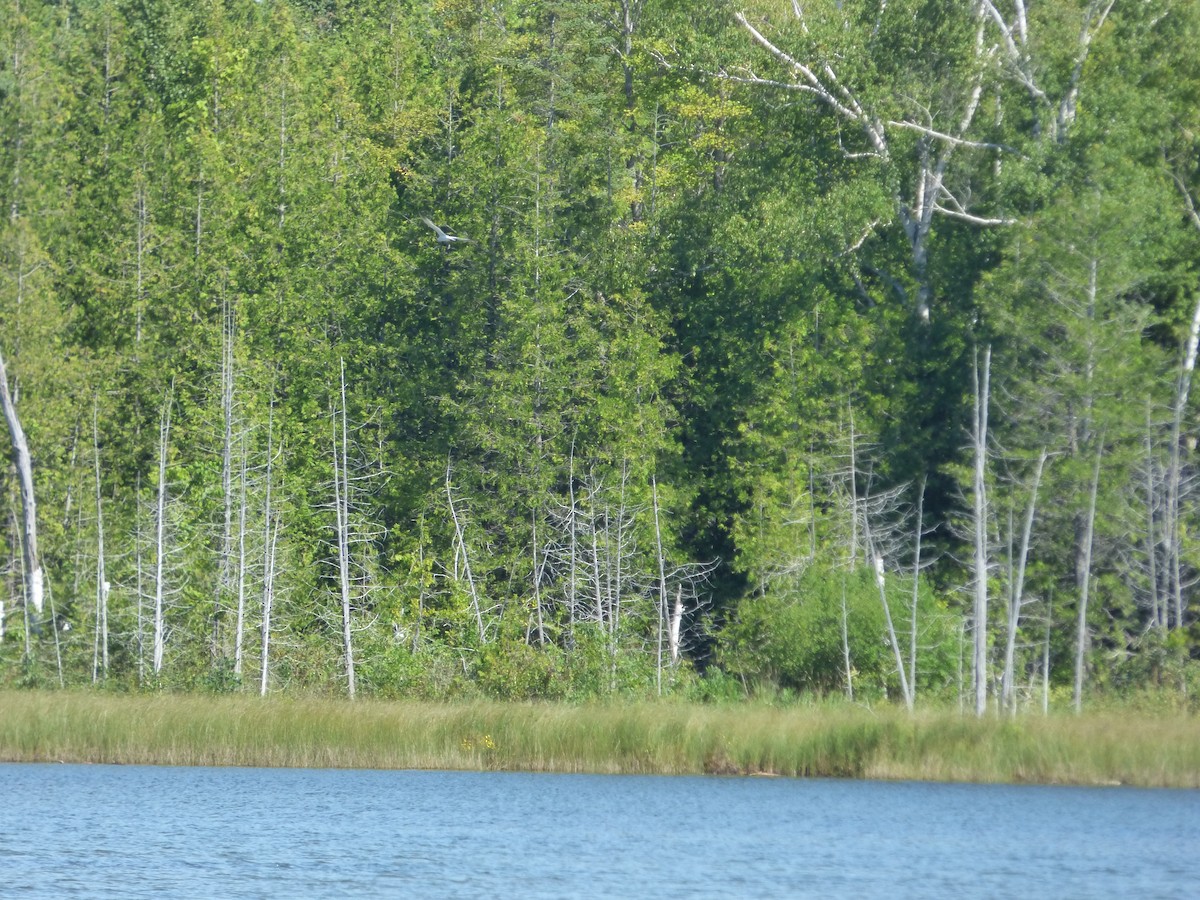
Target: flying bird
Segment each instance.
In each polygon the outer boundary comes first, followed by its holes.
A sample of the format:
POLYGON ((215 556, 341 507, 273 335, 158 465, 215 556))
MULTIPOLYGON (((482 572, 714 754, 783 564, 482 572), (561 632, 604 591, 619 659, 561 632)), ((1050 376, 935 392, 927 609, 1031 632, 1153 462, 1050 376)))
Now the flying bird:
POLYGON ((435 232, 437 243, 445 245, 451 245, 458 242, 469 242, 469 239, 449 234, 444 231, 437 225, 427 217, 422 216, 421 219, 424 224, 435 232))

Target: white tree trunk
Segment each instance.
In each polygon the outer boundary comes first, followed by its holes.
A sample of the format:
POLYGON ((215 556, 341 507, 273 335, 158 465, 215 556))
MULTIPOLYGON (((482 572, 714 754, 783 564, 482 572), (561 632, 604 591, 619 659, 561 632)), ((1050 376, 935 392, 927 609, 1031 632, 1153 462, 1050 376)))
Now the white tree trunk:
POLYGON ((263 519, 264 525, 263 545, 264 549, 262 600, 262 614, 260 631, 261 649, 260 684, 260 696, 266 696, 269 687, 271 620, 274 590, 275 546, 278 535, 278 522, 272 529, 272 499, 274 454, 273 435, 273 419, 275 403, 275 389, 272 385, 268 414, 268 440, 266 458, 263 519))
POLYGON ((98 425, 98 412, 94 405, 93 412, 93 443, 97 529, 97 557, 96 580, 97 597, 96 603, 98 659, 94 659, 93 672, 93 683, 99 680, 101 674, 106 680, 109 668, 108 601, 110 586, 106 578, 105 561, 104 527, 99 452, 98 425))
POLYGON ((914 702, 917 689, 917 677, 916 666, 918 643, 918 608, 920 581, 923 528, 923 505, 927 481, 922 477, 918 492, 917 514, 914 544, 912 591, 910 614, 909 675, 909 686, 914 702))
POLYGON ((144 548, 143 531, 143 506, 141 500, 141 486, 142 478, 140 470, 136 478, 136 493, 137 501, 135 519, 135 568, 136 586, 135 590, 136 600, 136 639, 139 688, 145 685, 145 613, 144 608, 145 592, 143 552, 144 548))
POLYGON ((1021 609, 1024 602, 1023 589, 1036 509, 1037 495, 1048 454, 1044 447, 1040 452, 1035 470, 1025 517, 1018 557, 1017 569, 1008 616, 1002 684, 1002 707, 1015 712, 1014 693, 1014 668, 1015 646, 1021 609))
POLYGON ((680 655, 680 633, 683 611, 682 584, 677 589, 677 594, 674 607, 671 614, 668 633, 670 661, 672 666, 678 665, 680 655))
POLYGON ((265 527, 266 537, 266 546, 264 552, 264 572, 263 603, 261 627, 261 650, 260 695, 266 697, 269 687, 272 611, 275 587, 276 553, 280 525, 277 518, 273 524, 269 518, 265 527))
POLYGON ((658 617, 656 649, 656 688, 658 696, 662 694, 663 642, 667 609, 667 591, 665 569, 665 561, 660 520, 660 511, 657 490, 656 474, 651 474, 653 513, 658 573, 658 617))
POLYGON ((237 589, 237 602, 235 640, 235 659, 234 672, 240 677, 242 673, 246 607, 246 518, 247 514, 246 463, 245 449, 243 445, 241 451, 239 488, 238 528, 237 532, 238 560, 236 583, 237 589))
POLYGON ((465 533, 465 527, 454 503, 451 478, 452 470, 448 460, 445 484, 448 503, 452 517, 458 549, 462 556, 464 573, 468 586, 472 609, 477 625, 477 634, 481 645, 486 642, 486 628, 483 620, 480 600, 471 570, 469 554, 465 533))
MULTIPOLYGON (((1186 411, 1197 358, 1197 349, 1200 344, 1200 300, 1194 310, 1174 399, 1167 485, 1167 519, 1165 529, 1167 544, 1167 559, 1170 588, 1169 600, 1175 628, 1181 628, 1183 621, 1183 588, 1180 561, 1181 525, 1180 500, 1182 476, 1181 443, 1183 421, 1186 411)), ((1171 615, 1164 611, 1163 619, 1169 623, 1171 615)))
POLYGON ((337 525, 338 567, 341 607, 344 662, 349 697, 354 700, 356 692, 352 632, 352 604, 350 578, 350 563, 348 511, 349 503, 349 480, 347 471, 348 453, 348 433, 345 403, 345 387, 344 360, 340 360, 340 441, 338 427, 339 423, 335 421, 334 465, 334 482, 337 525))
POLYGON ((841 596, 841 633, 845 679, 847 699, 853 701, 854 697, 853 682, 853 672, 848 637, 848 612, 846 598, 846 583, 845 578, 843 574, 841 596))
POLYGON ((155 676, 160 675, 163 667, 166 634, 164 618, 165 540, 165 522, 167 510, 167 454, 169 443, 170 417, 173 400, 173 383, 168 392, 160 420, 160 438, 156 511, 155 559, 155 591, 153 621, 153 647, 152 666, 155 676))
POLYGON ((574 438, 570 450, 568 480, 568 491, 569 507, 568 516, 569 554, 569 575, 566 601, 568 617, 568 649, 573 650, 575 645, 575 612, 578 587, 578 538, 577 519, 578 511, 575 499, 574 438))
POLYGON ((23 534, 22 542, 25 603, 33 609, 36 615, 41 616, 44 602, 44 576, 38 555, 37 516, 31 458, 25 433, 21 424, 10 389, 4 358, 0 354, 0 402, 8 425, 18 478, 22 509, 22 520, 23 534))
POLYGON ((1080 593, 1077 611, 1077 633, 1073 695, 1073 706, 1076 714, 1081 713, 1083 685, 1085 672, 1085 654, 1088 636, 1087 619, 1094 538, 1094 530, 1099 482, 1103 449, 1103 441, 1101 436, 1097 441, 1097 447, 1089 496, 1089 505, 1085 526, 1080 593))
POLYGON ((869 549, 872 553, 875 579, 884 614, 888 640, 892 648, 902 692, 906 707, 910 713, 913 709, 914 703, 909 684, 902 654, 895 630, 886 593, 886 583, 884 561, 881 555, 872 547, 873 543, 868 525, 865 537, 869 549))

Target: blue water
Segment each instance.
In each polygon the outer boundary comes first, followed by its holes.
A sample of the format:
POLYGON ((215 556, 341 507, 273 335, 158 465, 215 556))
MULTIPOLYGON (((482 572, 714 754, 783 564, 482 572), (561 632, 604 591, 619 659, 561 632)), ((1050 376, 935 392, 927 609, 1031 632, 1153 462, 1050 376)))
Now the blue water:
POLYGON ((500 773, 23 765, 0 765, 0 897, 738 897, 1200 897, 1200 792, 737 778, 590 776, 500 773))

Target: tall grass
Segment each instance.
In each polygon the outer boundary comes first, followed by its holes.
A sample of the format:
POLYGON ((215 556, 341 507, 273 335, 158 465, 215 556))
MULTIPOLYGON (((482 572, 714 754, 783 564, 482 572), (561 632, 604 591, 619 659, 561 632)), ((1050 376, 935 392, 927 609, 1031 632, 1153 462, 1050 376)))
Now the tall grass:
POLYGON ((955 712, 922 712, 913 717, 891 708, 873 711, 851 706, 810 707, 712 706, 676 703, 613 705, 373 702, 168 695, 118 695, 75 692, 0 692, 0 760, 148 764, 393 768, 502 769, 563 772, 764 774, 912 779, 1200 787, 1200 718, 1185 716, 1094 715, 1007 720, 962 718, 955 712))

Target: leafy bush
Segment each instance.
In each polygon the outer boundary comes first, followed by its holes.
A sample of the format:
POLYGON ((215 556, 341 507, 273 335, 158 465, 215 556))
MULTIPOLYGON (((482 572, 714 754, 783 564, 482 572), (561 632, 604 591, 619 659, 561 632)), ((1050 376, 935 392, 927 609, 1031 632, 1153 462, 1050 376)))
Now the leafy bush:
POLYGON ((559 698, 565 694, 566 686, 563 677, 562 655, 558 648, 551 646, 536 648, 522 641, 504 641, 488 645, 481 651, 475 673, 479 688, 487 695, 501 700, 519 700, 559 698))
MULTIPOLYGON (((774 588, 765 595, 745 599, 739 606, 734 620, 718 635, 718 660, 728 674, 774 690, 826 693, 846 690, 846 644, 849 651, 850 675, 856 697, 900 696, 899 680, 874 573, 864 569, 854 572, 834 571, 813 566, 798 578, 774 588)), ((919 637, 918 676, 927 688, 943 689, 953 672, 953 637, 937 602, 928 591, 922 588, 918 602, 919 637)), ((910 592, 889 578, 885 587, 903 657, 908 657, 910 592)))

